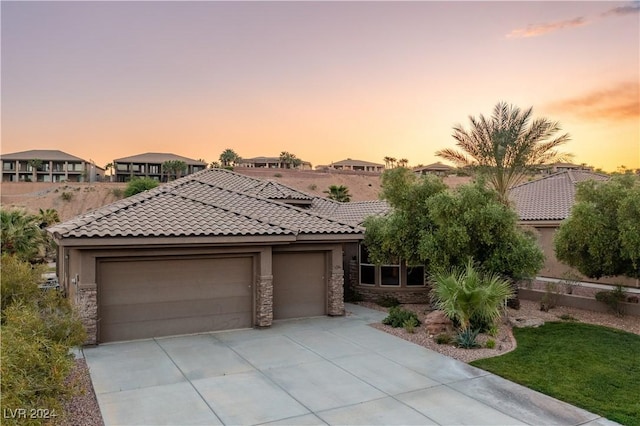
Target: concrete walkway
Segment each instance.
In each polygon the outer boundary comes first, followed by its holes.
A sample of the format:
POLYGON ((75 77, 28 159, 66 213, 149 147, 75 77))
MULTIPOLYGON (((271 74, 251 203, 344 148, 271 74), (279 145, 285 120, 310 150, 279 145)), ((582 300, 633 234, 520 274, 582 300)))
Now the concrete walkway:
POLYGON ((241 425, 267 424, 310 425, 322 424, 375 425, 425 425, 444 424, 503 425, 519 424, 542 425, 612 425, 607 420, 460 362, 369 327, 368 323, 379 321, 385 314, 354 305, 347 305, 349 316, 336 318, 322 317, 277 322, 270 328, 235 331, 109 344, 83 350, 106 425, 162 424, 241 425))

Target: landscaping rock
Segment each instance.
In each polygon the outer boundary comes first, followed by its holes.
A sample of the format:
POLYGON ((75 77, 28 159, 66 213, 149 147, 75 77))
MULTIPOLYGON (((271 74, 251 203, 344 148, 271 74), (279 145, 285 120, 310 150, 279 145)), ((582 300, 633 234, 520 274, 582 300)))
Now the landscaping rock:
POLYGON ((527 327, 531 327, 535 328, 540 326, 544 324, 545 322, 543 319, 535 317, 509 317, 510 324, 514 327, 522 328, 527 327))
POLYGON ((428 314, 425 319, 425 323, 426 329, 428 334, 433 335, 443 333, 452 332, 454 329, 452 321, 449 319, 443 311, 437 311, 437 310, 428 314))

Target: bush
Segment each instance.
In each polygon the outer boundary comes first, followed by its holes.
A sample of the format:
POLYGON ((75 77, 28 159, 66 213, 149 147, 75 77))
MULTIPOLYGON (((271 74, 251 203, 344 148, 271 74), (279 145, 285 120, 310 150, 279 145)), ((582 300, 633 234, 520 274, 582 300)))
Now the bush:
POLYGON ((415 313, 397 306, 391 308, 388 315, 382 322, 383 324, 392 326, 393 328, 403 327, 406 321, 414 319, 418 327, 420 323, 418 318, 415 313))
POLYGON ((280 173, 275 173, 273 176, 277 178, 283 177, 282 176, 282 174, 280 173))
POLYGON ((496 341, 493 339, 488 339, 485 345, 487 349, 494 349, 496 345, 496 341))
MULTIPOLYGON (((4 255, 2 259, 2 336, 0 357, 2 366, 1 403, 4 410, 27 409, 25 410, 46 408, 59 413, 61 400, 70 393, 70 388, 65 381, 74 364, 73 356, 69 354, 70 347, 82 344, 85 338, 85 331, 80 321, 70 305, 60 292, 53 290, 43 291, 38 288, 40 271, 12 256, 4 255)), ((5 423, 18 423, 19 419, 11 419, 4 417, 5 423)))
POLYGON ((73 193, 65 191, 64 190, 61 194, 61 198, 62 200, 67 202, 72 200, 73 198, 73 193))
POLYGON ((456 337, 456 343, 458 347, 466 349, 476 348, 480 346, 477 342, 477 337, 479 333, 479 330, 473 330, 470 328, 466 328, 458 333, 456 337))
POLYGON ((387 295, 383 295, 376 300, 376 303, 380 306, 388 308, 389 308, 401 305, 400 304, 399 300, 395 297, 387 295))
POLYGON ((446 333, 440 333, 442 334, 438 334, 435 339, 436 343, 440 345, 444 344, 448 344, 451 343, 452 339, 451 335, 450 335, 446 333))
POLYGON ((417 318, 411 317, 403 322, 403 326, 406 331, 411 334, 415 333, 415 327, 419 326, 419 322, 417 318))
POLYGON ((606 291, 602 291, 595 294, 595 298, 599 301, 604 303, 618 316, 624 316, 624 305, 621 304, 626 301, 626 296, 623 290, 623 286, 618 285, 614 290, 606 291))
POLYGON ((150 178, 135 178, 130 181, 129 182, 124 192, 125 197, 129 197, 136 194, 155 188, 159 185, 158 181, 150 178))
POLYGON ((120 188, 115 188, 111 191, 113 195, 113 196, 119 199, 123 198, 124 196, 124 191, 120 188))

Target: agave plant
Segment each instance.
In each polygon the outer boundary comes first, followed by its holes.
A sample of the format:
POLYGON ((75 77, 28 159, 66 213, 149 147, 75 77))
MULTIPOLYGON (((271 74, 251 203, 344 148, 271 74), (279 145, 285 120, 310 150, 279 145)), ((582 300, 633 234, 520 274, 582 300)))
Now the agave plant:
POLYGON ((472 259, 469 259, 464 268, 454 268, 447 272, 435 274, 433 278, 434 284, 432 296, 438 309, 442 310, 452 321, 457 321, 462 331, 469 329, 472 318, 491 324, 500 317, 502 308, 507 299, 513 297, 513 289, 508 281, 493 273, 483 273, 477 269, 472 259))

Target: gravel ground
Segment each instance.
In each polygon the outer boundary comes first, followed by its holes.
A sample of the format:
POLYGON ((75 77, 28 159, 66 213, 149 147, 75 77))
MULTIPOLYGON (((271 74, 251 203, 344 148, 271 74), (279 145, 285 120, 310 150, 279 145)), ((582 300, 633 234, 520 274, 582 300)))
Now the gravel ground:
POLYGON ((76 359, 76 364, 67 380, 70 385, 76 388, 73 396, 68 400, 63 402, 63 415, 54 422, 55 426, 104 426, 104 424, 92 384, 85 359, 76 359))
MULTIPOLYGON (((417 327, 412 335, 401 328, 395 328, 379 323, 371 325, 375 328, 467 363, 478 359, 491 357, 503 354, 516 349, 516 342, 513 337, 511 324, 520 320, 562 321, 561 317, 568 316, 580 322, 601 325, 619 329, 632 333, 640 335, 640 318, 632 316, 617 317, 612 314, 595 312, 571 308, 561 307, 554 308, 548 312, 539 311, 539 303, 525 300, 521 300, 521 310, 508 309, 506 314, 500 321, 497 336, 493 337, 483 334, 478 337, 478 342, 484 345, 489 338, 495 339, 496 345, 494 349, 481 348, 475 349, 462 349, 449 344, 437 344, 432 336, 427 335, 423 327, 417 327)), ((419 304, 415 305, 407 304, 402 306, 417 313, 422 323, 429 312, 429 306, 419 304)), ((374 303, 360 302, 359 305, 383 311, 389 310, 374 303)))

